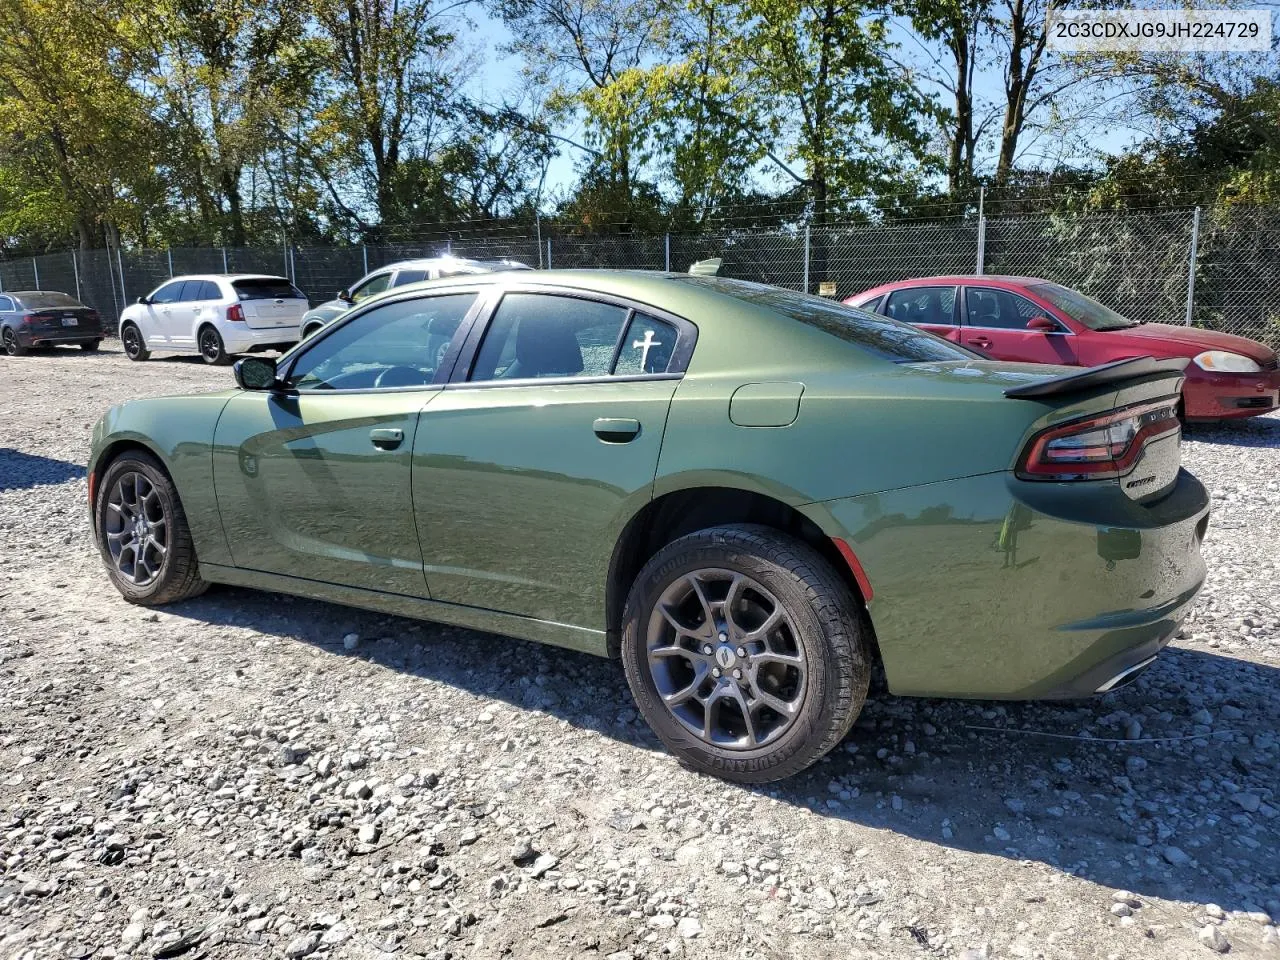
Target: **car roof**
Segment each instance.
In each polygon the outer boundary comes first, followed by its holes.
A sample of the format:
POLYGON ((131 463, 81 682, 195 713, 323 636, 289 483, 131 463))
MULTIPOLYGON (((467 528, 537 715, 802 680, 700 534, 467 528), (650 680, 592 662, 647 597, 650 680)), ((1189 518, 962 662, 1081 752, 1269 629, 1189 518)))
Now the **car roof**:
POLYGON ((231 282, 249 279, 259 279, 282 280, 290 282, 286 276, 258 273, 203 273, 199 274, 193 274, 175 275, 162 283, 187 280, 212 280, 219 279, 231 282))
POLYGON ((1004 284, 1016 286, 1025 286, 1048 283, 1045 279, 1030 276, 991 274, 952 274, 919 277, 885 283, 866 290, 854 296, 890 291, 896 289, 939 284, 959 284, 972 285, 985 283, 1004 284))
POLYGON ((74 296, 63 291, 49 290, 0 290, 0 295, 19 298, 27 296, 34 296, 54 294, 71 297, 75 300, 74 296))
POLYGON ((403 268, 407 266, 418 267, 432 267, 450 264, 468 266, 485 267, 500 265, 510 270, 527 271, 533 268, 518 261, 503 258, 485 259, 466 258, 449 255, 439 255, 434 257, 414 258, 397 261, 381 266, 369 272, 374 273, 384 270, 403 268))

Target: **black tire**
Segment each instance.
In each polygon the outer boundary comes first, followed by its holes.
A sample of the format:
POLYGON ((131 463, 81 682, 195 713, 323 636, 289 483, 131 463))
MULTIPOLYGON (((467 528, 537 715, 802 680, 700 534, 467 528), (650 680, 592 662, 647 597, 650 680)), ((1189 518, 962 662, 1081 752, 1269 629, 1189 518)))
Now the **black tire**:
POLYGON ((0 333, 0 345, 3 349, 3 352, 9 356, 16 357, 24 356, 29 352, 29 348, 22 345, 18 340, 13 330, 6 326, 0 333))
POLYGON ((222 339, 217 329, 211 326, 206 326, 201 328, 198 334, 197 342, 200 353, 205 362, 211 365, 226 365, 231 363, 233 358, 227 353, 222 339))
MULTIPOLYGON (((822 556, 807 544, 773 529, 754 525, 734 525, 701 530, 670 543, 649 560, 634 582, 624 608, 621 653, 628 682, 642 715, 669 749, 693 769, 739 783, 762 783, 783 779, 805 769, 833 748, 848 732, 866 700, 872 666, 871 645, 854 595, 822 556), (663 701, 649 656, 651 622, 661 632, 664 618, 656 609, 659 599, 695 574, 744 576, 772 595, 794 626, 792 642, 804 660, 803 680, 796 680, 798 706, 774 739, 757 746, 720 747, 690 730, 663 701)), ((726 675, 700 681, 714 685, 734 684, 722 660, 726 675)), ((759 667, 748 666, 748 659, 740 662, 752 676, 753 691, 759 667)), ((756 743, 754 725, 748 742, 756 743)), ((710 639, 703 653, 718 641, 710 639)))
MULTIPOLYGON (((126 600, 139 605, 154 606, 180 601, 204 593, 208 584, 201 579, 194 545, 183 507, 175 487, 159 461, 148 453, 132 449, 112 461, 100 474, 94 507, 94 533, 111 581, 126 600), (121 535, 112 528, 128 528, 131 524, 111 503, 117 491, 124 491, 126 500, 132 487, 135 503, 141 502, 140 488, 148 491, 145 496, 157 509, 142 508, 152 532, 157 525, 156 516, 162 516, 164 527, 162 535, 164 550, 162 557, 154 548, 142 548, 155 565, 154 576, 142 584, 126 574, 127 562, 121 563, 116 552, 121 535)), ((138 567, 135 549, 134 570, 138 567)))
POLYGON ((93 352, 98 350, 101 344, 101 340, 94 340, 92 341, 84 341, 79 344, 81 350, 87 352, 93 352))
POLYGON ((124 352, 130 360, 139 362, 148 360, 151 355, 150 351, 146 348, 144 339, 139 328, 131 322, 123 325, 121 329, 121 341, 124 352))

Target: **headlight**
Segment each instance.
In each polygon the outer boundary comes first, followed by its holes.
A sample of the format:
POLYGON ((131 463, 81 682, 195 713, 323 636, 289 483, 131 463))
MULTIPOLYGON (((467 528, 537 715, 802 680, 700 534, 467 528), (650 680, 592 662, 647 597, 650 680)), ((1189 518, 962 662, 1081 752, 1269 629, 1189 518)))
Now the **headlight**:
POLYGON ((1256 373, 1261 371, 1260 365, 1252 359, 1238 354, 1222 351, 1207 351, 1199 354, 1193 358, 1193 362, 1203 370, 1214 372, 1247 373, 1256 373))

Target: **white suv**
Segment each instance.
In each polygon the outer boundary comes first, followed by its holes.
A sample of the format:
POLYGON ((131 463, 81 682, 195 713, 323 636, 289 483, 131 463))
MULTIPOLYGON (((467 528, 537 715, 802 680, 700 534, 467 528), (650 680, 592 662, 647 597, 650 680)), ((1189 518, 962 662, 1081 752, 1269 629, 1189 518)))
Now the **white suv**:
POLYGON ((126 355, 133 361, 147 360, 152 351, 198 353, 210 364, 229 364, 233 354, 268 349, 284 349, 298 341, 299 325, 310 304, 306 296, 285 277, 250 274, 213 274, 175 277, 127 308, 121 315, 119 332, 126 355))

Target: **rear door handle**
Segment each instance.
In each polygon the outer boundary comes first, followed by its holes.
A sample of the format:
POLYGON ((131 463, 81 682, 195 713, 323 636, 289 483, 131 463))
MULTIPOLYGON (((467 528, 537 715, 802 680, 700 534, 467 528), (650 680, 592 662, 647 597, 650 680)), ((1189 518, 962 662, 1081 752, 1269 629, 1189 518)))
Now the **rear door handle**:
POLYGON ((399 447, 404 440, 404 433, 402 429, 396 428, 375 428, 370 431, 370 438, 375 447, 382 449, 391 450, 399 447))
POLYGON ((641 425, 638 420, 626 418, 597 418, 593 424, 593 430, 602 441, 610 443, 627 443, 634 439, 640 434, 641 425))

